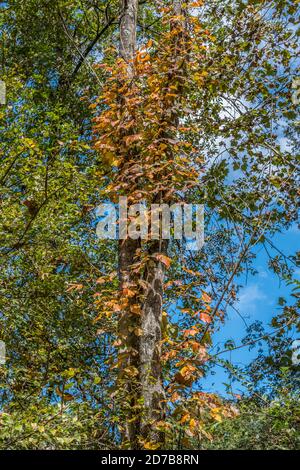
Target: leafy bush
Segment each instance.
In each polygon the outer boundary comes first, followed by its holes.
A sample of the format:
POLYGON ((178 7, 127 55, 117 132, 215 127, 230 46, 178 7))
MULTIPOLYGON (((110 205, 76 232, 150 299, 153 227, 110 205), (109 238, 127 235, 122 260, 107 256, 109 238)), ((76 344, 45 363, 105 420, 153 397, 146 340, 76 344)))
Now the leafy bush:
POLYGON ((282 396, 277 399, 261 406, 254 401, 250 400, 240 404, 239 411, 239 415, 232 419, 227 419, 220 423, 215 424, 211 430, 213 436, 212 440, 205 443, 203 448, 211 449, 262 450, 295 450, 300 448, 300 406, 299 397, 282 396))

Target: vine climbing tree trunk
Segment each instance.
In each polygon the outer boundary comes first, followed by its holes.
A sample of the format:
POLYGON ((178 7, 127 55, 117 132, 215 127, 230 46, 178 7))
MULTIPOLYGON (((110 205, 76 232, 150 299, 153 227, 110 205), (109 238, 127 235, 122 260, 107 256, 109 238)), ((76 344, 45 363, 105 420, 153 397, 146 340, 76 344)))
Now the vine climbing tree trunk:
MULTIPOLYGON (((128 238, 119 242, 119 265, 121 285, 121 292, 125 293, 131 290, 134 294, 129 299, 120 321, 120 329, 122 333, 124 349, 122 349, 124 369, 135 372, 134 380, 131 375, 126 384, 127 400, 127 409, 125 414, 127 418, 126 436, 131 448, 143 448, 145 443, 150 440, 156 442, 161 440, 160 434, 154 430, 155 423, 161 419, 163 412, 163 392, 161 366, 161 333, 164 266, 158 259, 152 258, 152 255, 166 251, 166 243, 159 241, 144 243, 143 250, 147 252, 149 259, 142 273, 134 273, 132 267, 137 260, 137 255, 141 248, 141 241, 128 238)), ((134 79, 134 61, 136 46, 136 33, 138 0, 122 0, 121 5, 120 38, 120 56, 127 64, 127 79, 134 79)), ((131 177, 125 162, 123 167, 127 172, 127 178, 131 177)), ((128 196, 131 202, 130 190, 128 196)), ((131 153, 128 159, 133 158, 131 153)))
MULTIPOLYGON (((148 242, 147 247, 148 260, 144 273, 144 280, 147 286, 142 309, 141 321, 143 334, 140 339, 140 367, 141 393, 144 406, 144 414, 141 427, 142 437, 151 443, 163 445, 163 434, 156 429, 155 423, 164 420, 166 400, 163 384, 161 351, 162 339, 163 297, 165 272, 169 261, 167 256, 168 240, 159 239, 148 242)), ((182 34, 184 34, 184 26, 182 20, 182 0, 174 0, 170 30, 178 28, 180 32, 173 45, 174 63, 174 70, 169 70, 166 87, 167 93, 175 86, 180 94, 181 90, 180 80, 177 75, 177 63, 181 60, 182 34)), ((167 204, 172 204, 169 188, 154 192, 152 203, 167 204)), ((179 125, 177 115, 172 110, 172 104, 170 104, 169 112, 170 128, 175 128, 179 125)), ((156 138, 166 139, 174 137, 169 130, 165 131, 162 124, 160 135, 156 138)), ((168 154, 169 162, 173 160, 172 150, 168 154)), ((163 117, 163 121, 168 121, 167 114, 163 117)))
MULTIPOLYGON (((124 437, 131 449, 139 449, 140 421, 137 406, 140 394, 139 391, 139 356, 138 352, 139 346, 139 339, 136 332, 140 322, 137 315, 132 314, 133 306, 137 303, 136 294, 132 296, 128 296, 128 301, 123 309, 119 324, 119 330, 122 340, 119 363, 121 367, 120 374, 121 379, 120 384, 125 386, 123 391, 125 400, 122 404, 124 412, 122 417, 126 420, 124 437)), ((125 76, 125 80, 132 80, 134 75, 134 59, 136 48, 136 35, 138 4, 138 0, 120 0, 120 42, 119 51, 120 57, 126 64, 124 70, 125 76)), ((136 281, 136 275, 133 275, 131 268, 135 261, 135 257, 140 246, 140 241, 132 239, 128 237, 119 241, 119 262, 120 284, 120 294, 126 296, 128 292, 135 292, 134 288, 136 281)), ((131 157, 130 149, 125 157, 124 166, 119 170, 125 174, 131 157)), ((131 178, 127 173, 127 180, 131 178)), ((130 181, 127 182, 130 187, 130 181)))
POLYGON ((161 257, 166 255, 168 245, 167 241, 158 240, 150 242, 147 250, 149 258, 144 271, 144 280, 146 284, 146 290, 143 303, 141 316, 142 334, 139 347, 140 357, 140 369, 141 393, 144 410, 141 426, 141 432, 143 437, 146 441, 162 445, 163 443, 163 434, 156 429, 155 424, 164 418, 165 398, 163 385, 161 352, 162 334, 163 297, 165 270, 165 265, 160 261, 161 257))
MULTIPOLYGON (((163 297, 165 270, 169 261, 167 256, 168 240, 162 240, 161 235, 155 240, 142 241, 138 239, 133 240, 128 236, 119 242, 120 293, 123 298, 123 306, 119 324, 121 343, 119 359, 120 375, 124 399, 123 406, 126 423, 125 440, 132 449, 163 447, 163 434, 158 428, 156 424, 164 420, 165 398, 162 373, 162 359, 161 354, 162 338, 163 297)), ((136 31, 137 25, 138 0, 121 0, 120 38, 120 58, 123 62, 125 79, 121 85, 121 89, 125 90, 124 96, 120 98, 124 103, 124 120, 128 125, 124 125, 121 138, 126 142, 130 140, 136 131, 130 123, 135 121, 134 106, 127 106, 138 100, 138 90, 135 86, 136 31)), ((148 181, 149 163, 144 163, 136 152, 135 146, 125 145, 126 149, 119 173, 119 179, 123 182, 129 204, 141 202, 135 198, 136 190, 149 182, 153 189, 148 199, 148 204, 171 204, 170 193, 167 183, 165 189, 161 189, 161 178, 170 178, 167 161, 172 162, 172 149, 169 150, 164 162, 154 161, 155 165, 164 163, 166 167, 166 174, 157 174, 157 191, 153 179, 148 181), (143 179, 133 184, 135 168, 138 164, 143 179)), ((167 98, 172 86, 181 91, 178 69, 183 65, 176 66, 176 56, 180 57, 182 23, 178 26, 181 13, 181 1, 175 0, 173 6, 173 16, 170 28, 177 28, 176 41, 171 47, 171 61, 174 61, 174 70, 166 73, 166 89, 162 93, 162 114, 160 118, 162 122, 156 139, 169 140, 174 136, 164 126, 168 120, 173 132, 178 124, 178 116, 172 110, 176 108, 175 104, 167 98), (168 118, 165 116, 164 105, 169 106, 168 118)), ((156 160, 160 158, 158 153, 156 160)), ((139 126, 144 124, 139 122, 139 126)))

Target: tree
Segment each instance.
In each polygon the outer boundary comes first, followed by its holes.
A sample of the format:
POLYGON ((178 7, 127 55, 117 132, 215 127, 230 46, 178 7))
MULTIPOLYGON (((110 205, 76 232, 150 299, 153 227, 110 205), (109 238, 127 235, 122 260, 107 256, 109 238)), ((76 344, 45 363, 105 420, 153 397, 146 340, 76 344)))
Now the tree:
MULTIPOLYGON (((297 45, 297 9, 294 1, 244 1, 170 2, 107 2, 103 7, 94 2, 31 2, 8 2, 2 9, 3 77, 7 83, 8 103, 1 109, 3 166, 1 171, 2 297, 0 307, 3 338, 7 344, 9 369, 2 369, 1 407, 8 412, 21 410, 30 398, 36 413, 53 413, 52 404, 57 401, 63 412, 70 402, 76 411, 86 401, 100 415, 106 444, 148 449, 176 445, 178 433, 187 448, 205 431, 200 418, 205 411, 217 423, 222 413, 231 415, 230 407, 215 395, 203 396, 200 382, 215 360, 211 349, 214 331, 222 327, 228 306, 235 306, 242 272, 250 268, 258 244, 270 252, 270 267, 289 282, 295 259, 276 252, 271 235, 289 226, 297 218, 296 201, 298 193, 295 157, 299 149, 293 83, 297 45), (193 253, 176 240, 133 240, 102 242, 96 240, 92 207, 108 199, 114 202, 126 194, 132 203, 205 203, 207 241, 203 250, 193 253), (31 41, 30 30, 39 38, 31 41)), ((283 330, 298 321, 295 309, 280 325, 283 330)))
MULTIPOLYGON (((97 204, 99 157, 92 151, 90 143, 92 113, 81 99, 87 87, 95 93, 97 88, 89 68, 83 64, 79 67, 81 58, 73 42, 87 48, 94 40, 96 32, 104 28, 107 20, 104 10, 88 9, 84 13, 77 12, 81 2, 70 3, 28 2, 9 2, 1 7, 1 75, 7 85, 7 104, 1 106, 1 168, 0 172, 1 190, 1 302, 1 340, 6 342, 7 364, 1 368, 1 412, 12 413, 12 431, 8 425, 9 435, 3 445, 15 445, 14 431, 16 425, 27 446, 28 427, 36 434, 43 423, 57 424, 65 409, 74 401, 74 410, 89 397, 86 415, 100 413, 101 403, 105 403, 111 375, 105 362, 111 347, 110 339, 101 335, 95 322, 94 295, 96 281, 105 267, 99 268, 101 258, 106 259, 108 267, 114 258, 113 246, 98 244, 92 225, 92 207, 97 204), (80 296, 82 282, 90 284, 91 289, 80 296)), ((105 442, 109 431, 107 426, 105 432, 97 434, 105 442)), ((61 426, 53 440, 57 444, 56 437, 64 438, 61 426)), ((106 420, 104 414, 98 416, 97 427, 106 420)))
MULTIPOLYGON (((275 99, 276 87, 287 87, 287 76, 279 77, 276 70, 279 50, 273 55, 268 47, 259 49, 259 43, 277 40, 281 34, 278 25, 271 29, 270 19, 265 22, 258 9, 237 2, 235 12, 228 4, 222 11, 228 22, 225 26, 210 20, 215 12, 215 3, 208 4, 202 16, 209 22, 209 30, 200 25, 198 18, 179 2, 169 3, 163 9, 161 39, 155 43, 142 44, 134 56, 137 3, 129 1, 120 30, 122 60, 117 62, 117 68, 108 67, 106 72, 111 73, 110 83, 104 93, 107 110, 96 119, 95 131, 100 134, 95 147, 115 157, 111 164, 116 167, 107 193, 112 199, 117 192, 128 195, 131 203, 138 203, 143 197, 149 204, 159 201, 168 204, 181 194, 188 200, 198 197, 196 188, 201 180, 207 191, 207 204, 209 209, 217 206, 221 218, 231 224, 228 234, 235 230, 241 244, 237 260, 228 267, 223 286, 213 309, 209 306, 211 299, 205 292, 202 296, 203 308, 200 312, 200 318, 206 325, 197 324, 191 329, 187 329, 179 343, 181 348, 189 336, 195 337, 194 348, 204 356, 214 327, 214 320, 221 316, 220 305, 235 298, 234 278, 240 273, 252 247, 265 240, 265 234, 272 219, 272 232, 283 216, 287 222, 294 219, 293 203, 284 215, 281 210, 285 197, 294 197, 294 190, 283 196, 278 205, 278 195, 285 185, 279 156, 275 176, 264 171, 264 164, 270 169, 270 154, 261 150, 268 147, 276 156, 281 154, 269 141, 267 135, 281 109, 264 109, 264 105, 275 99), (212 166, 203 179, 195 170, 203 165, 201 153, 217 159, 226 151, 228 156, 212 166), (238 185, 244 182, 243 189, 238 190, 235 183, 226 185, 230 165, 246 175, 238 177, 238 185), (217 154, 220 144, 207 146, 209 138, 215 139, 218 134, 225 138, 224 150, 217 154), (226 100, 238 116, 220 116, 226 100), (234 47, 228 47, 229 36, 224 40, 226 28, 231 33, 234 47), (180 165, 179 160, 189 164, 189 172, 180 165), (196 141, 203 132, 203 142, 196 141), (241 19, 247 22, 246 33, 241 19), (164 162, 168 165, 168 171, 164 171, 164 162), (183 122, 190 126, 183 129, 183 122)), ((139 240, 127 240, 120 246, 121 288, 122 295, 121 346, 121 360, 118 365, 129 381, 130 417, 132 431, 128 436, 132 446, 145 445, 149 437, 156 446, 158 437, 152 430, 155 421, 162 421, 164 412, 151 394, 156 392, 161 403, 165 401, 161 395, 160 349, 162 322, 163 277, 165 269, 171 262, 167 255, 167 244, 161 239, 154 243, 141 244, 139 240), (140 422, 146 417, 149 421, 144 430, 140 422), (158 291, 152 287, 157 283, 158 291)), ((203 360, 198 364, 185 356, 178 363, 182 369, 174 375, 176 382, 189 386, 202 374, 203 360)), ((285 159, 285 169, 292 178, 294 163, 285 159)), ((288 118, 287 107, 288 95, 281 94, 279 100, 284 100, 284 117, 288 118)), ((279 59, 288 71, 292 44, 285 59, 279 59)), ((195 305, 186 299, 186 313, 195 313, 195 305)), ((285 13, 279 5, 274 18, 285 13)), ((190 7, 201 8, 203 3, 197 2, 190 7)), ((180 299, 185 299, 186 292, 181 288, 180 299)), ((175 346, 173 359, 179 353, 175 346)), ((281 40, 286 41, 287 37, 284 32, 281 40)))

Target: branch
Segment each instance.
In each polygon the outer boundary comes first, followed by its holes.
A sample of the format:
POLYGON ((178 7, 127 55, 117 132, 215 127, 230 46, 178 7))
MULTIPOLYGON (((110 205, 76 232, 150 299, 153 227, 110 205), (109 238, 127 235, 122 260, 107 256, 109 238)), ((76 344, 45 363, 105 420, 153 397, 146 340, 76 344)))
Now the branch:
POLYGON ((74 70, 71 75, 70 80, 70 82, 72 82, 85 60, 101 37, 109 28, 115 21, 118 17, 112 17, 106 24, 98 33, 93 40, 82 54, 74 70))
POLYGON ((108 29, 115 21, 118 17, 116 16, 111 18, 105 25, 96 35, 94 39, 93 39, 83 53, 80 50, 75 43, 73 38, 70 36, 66 25, 64 19, 60 10, 58 8, 58 13, 60 18, 62 22, 65 33, 71 42, 73 43, 77 50, 80 55, 80 58, 71 75, 69 80, 69 84, 75 79, 76 75, 86 59, 100 38, 108 29))

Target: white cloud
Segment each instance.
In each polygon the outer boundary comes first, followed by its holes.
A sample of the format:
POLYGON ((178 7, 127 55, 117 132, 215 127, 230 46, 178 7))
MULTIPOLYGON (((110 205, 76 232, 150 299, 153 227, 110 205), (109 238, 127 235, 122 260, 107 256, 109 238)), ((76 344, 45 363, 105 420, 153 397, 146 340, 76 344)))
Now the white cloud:
POLYGON ((285 137, 281 137, 278 142, 280 147, 281 152, 287 152, 291 151, 290 145, 290 141, 285 137))
POLYGON ((267 295, 263 291, 258 284, 252 284, 243 288, 240 293, 238 302, 236 306, 239 311, 243 314, 250 314, 250 315, 255 313, 257 309, 263 301, 265 303, 268 299, 267 295))
POLYGON ((300 235, 298 234, 300 234, 300 230, 297 224, 295 223, 288 229, 287 233, 294 234, 300 235))

